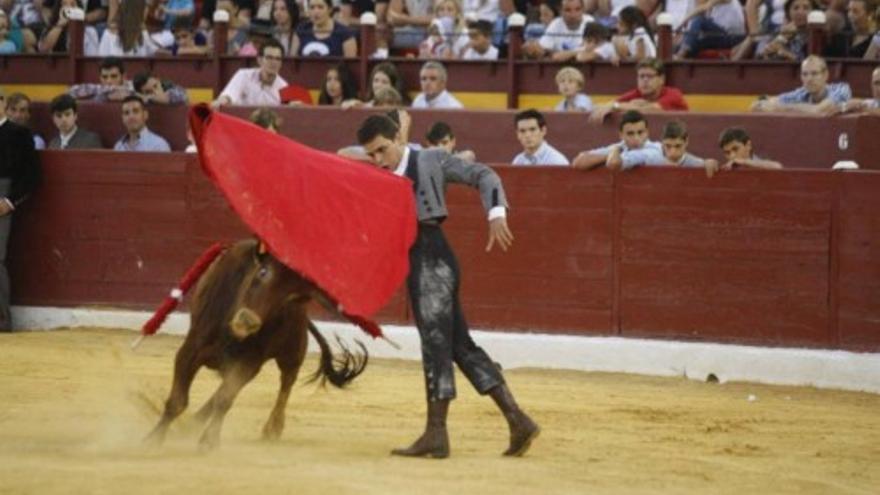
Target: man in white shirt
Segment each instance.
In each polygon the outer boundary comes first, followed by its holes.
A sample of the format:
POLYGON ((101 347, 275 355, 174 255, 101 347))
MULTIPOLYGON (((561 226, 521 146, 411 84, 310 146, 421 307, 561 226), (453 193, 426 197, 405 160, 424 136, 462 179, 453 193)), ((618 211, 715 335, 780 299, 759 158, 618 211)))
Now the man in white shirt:
POLYGON ((535 109, 529 109, 516 114, 515 119, 517 137, 524 150, 514 158, 512 165, 558 165, 565 166, 569 165, 568 159, 545 140, 547 130, 546 121, 543 115, 535 109))
POLYGON ((239 69, 226 86, 218 98, 211 105, 215 108, 225 105, 266 106, 277 106, 282 104, 279 91, 287 86, 287 82, 279 75, 285 51, 279 41, 272 38, 260 46, 258 60, 258 68, 250 69, 239 69))
POLYGON ((461 58, 465 60, 497 60, 499 53, 497 47, 492 45, 492 36, 494 24, 485 20, 479 20, 469 23, 469 43, 461 58))
POLYGON ((451 109, 460 109, 464 107, 459 101, 446 90, 447 74, 445 67, 441 63, 434 61, 429 61, 424 64, 420 71, 420 82, 422 93, 417 96, 412 104, 412 108, 451 109))
POLYGON ((532 40, 524 45, 524 53, 531 58, 542 58, 549 55, 553 59, 567 60, 574 57, 582 43, 583 32, 587 23, 594 20, 592 16, 584 13, 584 5, 583 0, 562 0, 562 14, 551 22, 540 39, 536 41, 532 40))

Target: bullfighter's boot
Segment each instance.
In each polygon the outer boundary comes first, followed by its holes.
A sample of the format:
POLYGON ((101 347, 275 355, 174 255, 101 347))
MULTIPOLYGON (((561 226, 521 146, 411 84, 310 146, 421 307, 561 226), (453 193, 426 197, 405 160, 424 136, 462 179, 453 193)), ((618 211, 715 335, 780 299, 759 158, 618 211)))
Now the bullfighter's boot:
POLYGON ((506 456, 522 456, 529 448, 532 441, 540 434, 540 427, 524 412, 519 407, 506 384, 501 384, 490 390, 489 394, 503 413, 508 422, 510 433, 510 443, 509 448, 502 454, 506 456))
POLYGON ((425 432, 410 447, 392 450, 392 455, 418 457, 447 458, 450 452, 446 421, 450 400, 445 398, 440 400, 428 401, 427 422, 425 432))

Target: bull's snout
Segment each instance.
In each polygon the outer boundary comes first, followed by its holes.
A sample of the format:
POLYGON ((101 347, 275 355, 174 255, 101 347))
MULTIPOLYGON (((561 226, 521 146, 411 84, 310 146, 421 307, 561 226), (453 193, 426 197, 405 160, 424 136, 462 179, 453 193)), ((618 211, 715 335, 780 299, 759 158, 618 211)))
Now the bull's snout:
POLYGON ((241 308, 236 312, 231 321, 230 325, 233 335, 240 340, 245 338, 259 330, 262 325, 261 318, 253 311, 247 308, 241 308))

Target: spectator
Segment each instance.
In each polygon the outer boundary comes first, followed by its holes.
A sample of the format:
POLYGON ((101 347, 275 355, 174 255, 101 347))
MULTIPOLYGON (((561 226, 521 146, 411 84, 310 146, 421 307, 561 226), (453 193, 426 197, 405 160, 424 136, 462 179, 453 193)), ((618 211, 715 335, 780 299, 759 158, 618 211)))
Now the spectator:
MULTIPOLYGON (((626 7, 636 5, 636 0, 586 0, 585 5, 586 11, 596 17, 597 21, 608 27, 614 27, 622 10, 626 7)), ((650 12, 645 12, 646 17, 650 12)))
POLYGON ((33 132, 30 128, 30 119, 31 115, 30 108, 31 101, 29 97, 22 93, 17 92, 9 95, 6 100, 6 115, 9 120, 18 125, 32 131, 35 149, 40 150, 45 149, 46 144, 43 138, 38 134, 33 132))
POLYGON ((273 8, 272 17, 274 25, 274 36, 280 43, 283 48, 285 53, 296 53, 299 42, 296 33, 296 29, 299 22, 299 7, 295 0, 275 0, 273 8))
POLYGON ((181 17, 176 19, 174 24, 171 29, 172 34, 174 41, 170 48, 157 50, 157 54, 183 55, 205 55, 209 53, 209 48, 207 39, 204 34, 195 30, 192 23, 192 18, 181 17))
POLYGON ((328 70, 322 83, 318 101, 318 105, 323 105, 342 106, 344 102, 357 99, 357 85, 351 72, 345 64, 340 64, 328 70))
POLYGON ((524 46, 524 51, 527 56, 534 58, 542 58, 548 55, 554 60, 566 60, 575 55, 582 42, 582 37, 586 24, 593 21, 592 16, 585 14, 583 0, 562 0, 562 15, 551 22, 548 26, 543 36, 537 42, 529 41, 524 46))
POLYGON ((426 59, 453 58, 452 37, 454 30, 454 22, 453 18, 444 16, 438 16, 433 18, 427 29, 427 35, 423 41, 419 44, 419 58, 426 59))
POLYGON ((133 82, 133 87, 137 95, 146 103, 152 103, 176 105, 186 105, 188 102, 188 96, 186 90, 182 87, 168 80, 161 80, 150 72, 146 71, 135 75, 133 82))
POLYGON ((164 20, 164 26, 166 30, 171 30, 179 19, 187 19, 191 24, 195 9, 195 4, 193 0, 166 0, 158 7, 164 20))
POLYGON ((68 94, 62 94, 53 98, 49 105, 53 123, 60 134, 49 142, 49 149, 102 149, 103 145, 98 135, 78 126, 77 101, 68 94))
POLYGON ((387 22, 393 27, 392 47, 406 49, 416 48, 426 36, 428 26, 431 22, 433 17, 433 0, 390 0, 387 13, 387 22))
POLYGON ((807 55, 808 27, 807 18, 810 11, 814 10, 815 6, 812 0, 786 0, 784 8, 786 23, 781 26, 773 37, 758 44, 756 51, 757 59, 774 59, 794 61, 802 61, 807 55))
MULTIPOLYGON (((224 11, 228 13, 230 19, 227 28, 227 36, 226 53, 236 53, 248 42, 249 14, 242 13, 237 4, 232 0, 216 0, 216 10, 224 11)), ((210 39, 212 33, 205 33, 210 39)), ((294 52, 284 52, 287 53, 296 53, 294 52)), ((220 49, 216 46, 215 49, 220 49)))
POLYGON ((720 167, 724 170, 729 170, 739 167, 758 169, 780 169, 784 167, 778 162, 761 158, 754 154, 752 142, 748 134, 744 129, 736 127, 731 127, 724 130, 721 134, 719 140, 719 145, 723 152, 727 161, 720 167))
POLYGON ((841 108, 852 96, 851 90, 847 82, 828 83, 828 70, 825 60, 817 56, 809 56, 801 64, 801 76, 802 86, 792 91, 781 94, 776 97, 758 100, 752 107, 752 111, 761 112, 789 112, 828 115, 837 113, 841 108))
POLYGON ((279 76, 284 53, 280 43, 273 39, 261 46, 258 61, 258 68, 247 68, 239 69, 223 90, 221 94, 211 105, 216 108, 223 105, 277 106, 281 104, 279 91, 287 86, 287 82, 279 76))
POLYGON ((270 21, 256 18, 251 20, 247 30, 247 41, 238 48, 237 55, 241 56, 254 57, 259 53, 259 47, 266 43, 269 39, 274 39, 274 31, 270 21))
MULTIPOLYGON (((442 33, 446 41, 447 51, 443 56, 445 58, 460 58, 467 47, 469 42, 468 27, 463 14, 459 0, 438 0, 435 4, 434 8, 435 20, 441 20, 444 30, 442 33), (447 27, 451 24, 451 28, 447 27)), ((489 32, 491 38, 491 29, 489 32)))
POLYGON ((297 29, 297 36, 299 44, 297 52, 300 56, 332 56, 357 57, 357 45, 354 35, 344 24, 334 21, 332 17, 332 6, 328 0, 309 0, 308 5, 308 14, 310 21, 297 29))
POLYGON ((655 148, 647 147, 640 150, 633 150, 625 153, 625 158, 619 155, 609 159, 609 167, 627 170, 640 165, 653 166, 664 166, 668 165, 682 167, 705 167, 707 175, 711 177, 718 169, 718 162, 711 159, 705 160, 687 152, 688 142, 688 132, 684 123, 679 121, 671 121, 664 125, 661 142, 662 148, 659 152, 655 148))
POLYGON ((558 103, 555 108, 556 111, 583 111, 590 112, 593 108, 592 99, 583 92, 585 81, 582 73, 577 69, 573 67, 564 67, 557 72, 555 79, 559 92, 563 96, 563 100, 558 103))
POLYGON ((469 43, 463 53, 461 58, 465 60, 497 60, 499 53, 497 47, 493 46, 491 42, 493 27, 494 26, 491 22, 484 20, 479 20, 469 24, 469 43))
POLYGON ((428 144, 427 148, 442 148, 452 155, 465 161, 475 161, 476 157, 474 152, 470 150, 466 150, 456 151, 457 143, 452 129, 450 125, 442 121, 438 121, 431 126, 426 134, 425 139, 428 144))
POLYGON ((872 97, 864 99, 852 99, 846 102, 842 107, 842 111, 847 112, 864 112, 876 115, 880 115, 880 65, 873 70, 871 77, 872 97))
POLYGON ((422 93, 417 96, 412 105, 413 108, 454 109, 460 109, 464 107, 459 101, 446 90, 447 78, 447 73, 445 68, 441 63, 434 61, 429 61, 424 64, 420 71, 420 81, 422 93))
POLYGON ((10 307, 10 284, 6 264, 6 254, 14 211, 27 199, 40 184, 42 176, 38 154, 34 148, 30 131, 10 121, 6 116, 5 91, 0 87, 0 331, 7 332, 12 330, 10 307))
POLYGON ((560 6, 558 0, 543 0, 539 5, 539 11, 538 22, 530 23, 526 25, 524 32, 524 39, 526 42, 533 41, 537 42, 543 35, 553 20, 559 16, 560 12, 559 10, 560 6))
POLYGON ((662 147, 660 143, 650 141, 648 127, 645 117, 638 110, 630 110, 623 114, 619 125, 621 141, 615 144, 580 153, 571 164, 575 168, 589 170, 607 163, 617 165, 627 160, 629 152, 640 150, 642 151, 651 149, 656 153, 662 154, 662 147))
POLYGON ((11 32, 11 23, 9 18, 5 12, 0 8, 0 54, 12 54, 22 52, 22 47, 12 39, 11 32))
MULTIPOLYGON (((378 64, 372 69, 369 80, 370 84, 367 95, 366 102, 355 100, 350 100, 343 102, 343 108, 360 107, 367 107, 378 106, 377 97, 381 89, 393 89, 401 103, 394 106, 408 105, 410 102, 402 80, 400 75, 393 63, 385 61, 378 64)), ((388 100, 395 97, 389 92, 383 92, 384 100, 387 104, 388 100)))
POLYGON ((583 62, 602 61, 609 61, 615 65, 619 64, 620 58, 614 45, 610 40, 610 34, 607 28, 598 22, 589 22, 585 27, 583 34, 583 44, 576 54, 576 59, 583 62))
POLYGON ((824 55, 828 57, 849 58, 864 58, 872 42, 877 26, 872 25, 871 13, 870 9, 874 2, 867 0, 849 0, 847 7, 847 18, 851 27, 851 32, 841 33, 841 36, 832 37, 830 45, 825 48, 824 55))
POLYGON ((485 21, 494 24, 502 15, 502 10, 500 0, 463 0, 462 5, 463 13, 463 17, 479 21, 485 21))
POLYGON ((701 50, 714 49, 730 49, 744 40, 746 31, 743 7, 738 0, 701 0, 694 10, 687 14, 684 22, 690 21, 684 32, 683 40, 677 51, 676 58, 694 58, 701 50))
POLYGON ((396 107, 406 106, 400 94, 393 87, 381 87, 375 93, 372 102, 372 107, 396 107))
POLYGON ((615 44, 619 58, 623 60, 641 61, 647 59, 656 57, 657 53, 653 38, 653 33, 643 12, 634 6, 627 6, 620 11, 618 23, 618 32, 622 35, 615 44))
POLYGON ((391 87, 397 91, 405 104, 409 104, 410 102, 404 81, 401 75, 394 64, 390 62, 382 62, 375 66, 371 72, 370 79, 370 87, 367 97, 367 101, 372 101, 377 90, 381 87, 391 87))
POLYGON ((359 16, 370 11, 376 14, 377 24, 385 24, 388 7, 388 0, 342 0, 340 5, 338 18, 340 22, 348 26, 359 26, 359 16))
POLYGON ((143 101, 137 96, 130 96, 122 101, 122 120, 127 132, 114 146, 115 151, 163 152, 171 151, 168 143, 165 139, 149 130, 146 125, 149 117, 149 113, 143 101))
POLYGON ((274 134, 279 134, 280 127, 283 125, 283 119, 274 111, 268 108, 264 107, 255 110, 250 114, 249 119, 251 122, 261 127, 274 134))
POLYGON ((122 60, 116 57, 105 57, 99 65, 99 83, 83 83, 71 86, 67 93, 75 98, 81 100, 110 101, 121 101, 134 92, 131 82, 124 79, 125 70, 122 60))
POLYGON ((641 61, 636 65, 637 75, 637 88, 621 95, 612 104, 597 106, 591 114, 590 119, 593 123, 601 123, 607 114, 614 111, 640 110, 687 111, 688 106, 680 90, 670 86, 665 86, 665 68, 663 63, 656 59, 646 59, 641 61))
POLYGON ((867 60, 880 60, 880 5, 878 5, 873 14, 872 18, 874 25, 877 29, 871 40, 870 44, 863 58, 867 60))
POLYGON ((124 0, 119 7, 119 19, 117 23, 111 22, 103 33, 98 50, 98 55, 103 57, 114 56, 130 56, 145 57, 152 56, 160 47, 151 37, 145 26, 145 0, 124 0))
MULTIPOLYGON (((80 7, 76 0, 56 0, 49 17, 49 28, 45 30, 38 44, 38 50, 42 53, 63 53, 69 51, 68 29, 69 23, 68 14, 71 9, 80 7)), ((84 29, 83 49, 85 56, 96 56, 99 52, 99 39, 97 30, 92 26, 87 25, 84 29)))
POLYGON ((524 150, 512 160, 512 165, 559 165, 566 166, 570 164, 566 157, 546 141, 547 126, 544 116, 536 110, 530 109, 516 114, 514 119, 516 128, 517 138, 524 150))

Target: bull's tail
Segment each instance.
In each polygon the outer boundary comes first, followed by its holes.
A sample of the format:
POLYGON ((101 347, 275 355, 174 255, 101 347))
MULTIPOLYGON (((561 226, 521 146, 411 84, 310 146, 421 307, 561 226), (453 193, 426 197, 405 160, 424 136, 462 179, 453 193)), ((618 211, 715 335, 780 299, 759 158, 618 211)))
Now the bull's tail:
POLYGON ((141 332, 143 336, 154 334, 164 322, 171 311, 173 311, 182 300, 184 296, 198 280, 216 258, 225 250, 225 246, 220 243, 215 243, 204 252, 189 269, 181 279, 178 287, 172 290, 150 319, 144 325, 141 332))
POLYGON ((321 352, 319 368, 309 377, 308 382, 319 380, 322 386, 328 381, 337 388, 342 388, 353 380, 363 372, 368 362, 369 356, 366 347, 360 342, 355 340, 356 345, 360 347, 362 353, 352 353, 337 335, 336 339, 341 351, 342 355, 334 357, 328 344, 311 320, 308 320, 308 329, 319 345, 321 352))

